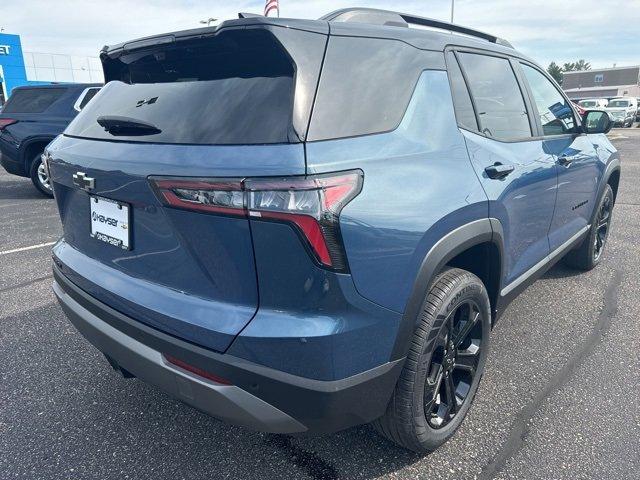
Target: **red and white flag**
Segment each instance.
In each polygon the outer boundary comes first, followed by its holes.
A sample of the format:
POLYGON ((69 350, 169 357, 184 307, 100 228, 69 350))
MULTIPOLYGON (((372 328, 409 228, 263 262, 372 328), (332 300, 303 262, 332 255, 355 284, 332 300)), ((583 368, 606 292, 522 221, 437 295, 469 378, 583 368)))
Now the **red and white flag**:
POLYGON ((266 2, 264 12, 264 16, 268 18, 270 11, 274 11, 276 12, 278 17, 279 17, 279 1, 277 0, 266 0, 266 2))

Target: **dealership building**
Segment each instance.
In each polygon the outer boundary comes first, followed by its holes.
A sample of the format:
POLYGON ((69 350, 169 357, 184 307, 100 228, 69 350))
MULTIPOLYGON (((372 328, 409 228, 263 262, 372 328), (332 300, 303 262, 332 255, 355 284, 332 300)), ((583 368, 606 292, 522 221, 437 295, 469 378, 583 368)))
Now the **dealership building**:
POLYGON ((23 52, 20 35, 0 33, 0 106, 8 98, 13 88, 20 86, 56 83, 103 83, 103 74, 99 58, 35 52, 23 52))
POLYGON ((587 98, 605 98, 609 99, 617 97, 636 97, 640 98, 640 65, 635 66, 619 67, 571 72, 564 72, 562 87, 569 97, 574 100, 579 100, 587 98))

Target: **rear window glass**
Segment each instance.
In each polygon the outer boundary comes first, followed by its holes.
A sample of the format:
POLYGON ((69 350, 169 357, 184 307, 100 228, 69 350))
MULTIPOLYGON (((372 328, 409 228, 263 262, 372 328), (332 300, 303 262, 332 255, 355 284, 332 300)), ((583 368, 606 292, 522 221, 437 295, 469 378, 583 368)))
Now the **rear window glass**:
POLYGON ((42 113, 48 108, 66 92, 66 88, 34 88, 30 89, 25 89, 15 90, 10 97, 3 109, 3 113, 42 113))
POLYGON ((213 37, 194 41, 186 41, 145 51, 126 54, 115 60, 108 60, 104 67, 108 82, 97 100, 88 104, 70 125, 65 133, 73 136, 102 139, 160 143, 201 144, 251 144, 288 142, 293 135, 291 129, 295 69, 292 61, 276 39, 267 30, 242 30, 225 31, 213 37), (156 127, 132 136, 130 129, 109 133, 97 121, 109 117, 156 127))

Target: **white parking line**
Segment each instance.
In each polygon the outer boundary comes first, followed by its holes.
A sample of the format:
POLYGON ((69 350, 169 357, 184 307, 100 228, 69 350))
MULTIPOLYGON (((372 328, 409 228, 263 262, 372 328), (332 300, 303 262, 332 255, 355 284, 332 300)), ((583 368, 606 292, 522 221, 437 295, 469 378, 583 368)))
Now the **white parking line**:
POLYGON ((19 206, 24 205, 24 203, 11 203, 9 204, 4 204, 0 205, 0 208, 4 208, 8 207, 19 206))
POLYGON ((57 242, 54 241, 30 246, 13 249, 4 251, 0 251, 0 256, 15 253, 46 247, 54 245, 57 242))

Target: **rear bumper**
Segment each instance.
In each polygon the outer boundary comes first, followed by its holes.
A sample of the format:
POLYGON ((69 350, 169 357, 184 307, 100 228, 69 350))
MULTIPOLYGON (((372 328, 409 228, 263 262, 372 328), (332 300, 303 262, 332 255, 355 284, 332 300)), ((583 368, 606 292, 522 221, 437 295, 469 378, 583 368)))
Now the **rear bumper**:
POLYGON ((329 433, 373 420, 383 414, 402 367, 403 359, 397 360, 345 379, 333 381, 312 380, 272 369, 226 354, 219 354, 161 332, 125 316, 93 298, 74 284, 54 265, 54 291, 66 315, 83 336, 119 366, 147 383, 155 385, 179 400, 226 422, 269 433, 306 434, 329 433), (189 364, 229 381, 231 385, 217 383, 191 373, 167 362, 162 354, 173 356, 189 364))

